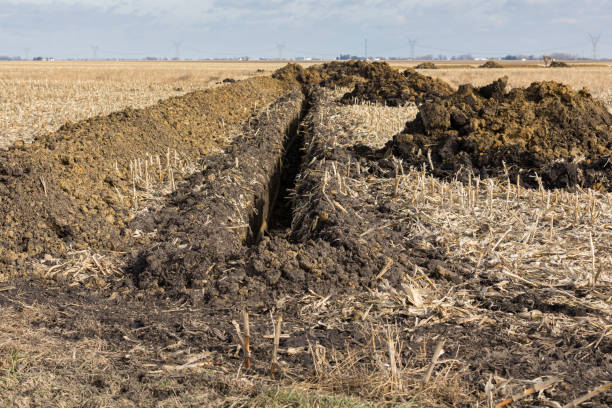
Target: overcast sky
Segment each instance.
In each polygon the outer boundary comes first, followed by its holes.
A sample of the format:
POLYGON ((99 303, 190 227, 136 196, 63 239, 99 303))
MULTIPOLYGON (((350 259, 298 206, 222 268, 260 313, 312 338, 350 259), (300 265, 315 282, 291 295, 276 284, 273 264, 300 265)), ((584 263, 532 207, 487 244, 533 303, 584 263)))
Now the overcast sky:
POLYGON ((612 0, 279 0, 19 0, 0 0, 0 55, 25 56, 27 48, 30 57, 41 55, 59 58, 87 58, 93 55, 92 46, 97 46, 97 57, 139 58, 147 56, 175 57, 176 51, 175 42, 180 42, 179 52, 182 58, 209 58, 228 56, 274 57, 279 55, 277 44, 284 44, 283 57, 320 56, 332 58, 341 53, 364 55, 364 39, 368 38, 368 55, 373 56, 410 56, 409 39, 416 39, 415 55, 453 55, 469 53, 477 57, 564 52, 590 57, 593 49, 588 34, 601 34, 598 50, 599 56, 612 58, 612 0))

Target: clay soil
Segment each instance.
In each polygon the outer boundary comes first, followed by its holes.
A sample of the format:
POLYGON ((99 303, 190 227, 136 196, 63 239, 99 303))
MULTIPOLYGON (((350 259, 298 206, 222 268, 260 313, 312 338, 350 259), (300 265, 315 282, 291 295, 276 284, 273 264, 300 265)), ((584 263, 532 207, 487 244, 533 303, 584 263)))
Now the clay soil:
MULTIPOLYGON (((251 79, 165 101, 144 110, 130 110, 66 126, 29 146, 17 145, 0 156, 0 214, 2 241, 0 300, 0 400, 6 406, 246 406, 272 386, 292 387, 358 397, 365 405, 478 406, 501 402, 534 386, 538 392, 516 399, 511 406, 561 406, 611 381, 612 371, 610 245, 609 163, 612 117, 591 95, 548 82, 506 93, 504 79, 479 89, 464 85, 454 94, 448 85, 411 71, 400 72, 380 63, 352 62, 305 69, 290 64, 269 78, 251 79), (361 108, 366 116, 381 110, 363 100, 389 106, 384 111, 401 118, 412 101, 420 110, 401 133, 358 134, 352 112, 361 108), (283 316, 278 348, 274 348, 273 326, 283 316), (250 359, 241 346, 248 325, 250 359), (527 190, 507 182, 519 175, 527 190), (550 216, 550 233, 537 226, 550 216), (560 165, 566 178, 551 175, 560 165), (541 185, 529 178, 537 172, 541 185), (568 171, 576 169, 575 183, 568 171)), ((589 398, 585 406, 602 407, 612 405, 612 394, 601 392, 589 398)))

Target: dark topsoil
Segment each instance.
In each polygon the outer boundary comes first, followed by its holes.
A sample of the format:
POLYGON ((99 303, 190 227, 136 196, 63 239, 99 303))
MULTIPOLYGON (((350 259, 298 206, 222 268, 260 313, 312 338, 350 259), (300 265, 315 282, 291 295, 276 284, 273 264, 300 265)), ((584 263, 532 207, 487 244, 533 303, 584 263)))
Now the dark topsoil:
POLYGON ((366 101, 379 103, 391 106, 399 106, 410 102, 419 103, 429 100, 447 96, 452 93, 452 88, 443 81, 419 74, 413 68, 400 72, 384 62, 351 61, 346 63, 334 62, 310 67, 305 69, 296 64, 290 64, 276 72, 273 77, 286 80, 293 80, 305 85, 318 85, 326 87, 354 87, 353 91, 346 93, 342 99, 342 103, 350 103, 366 101))
POLYGON ((403 132, 395 136, 379 154, 383 157, 388 148, 411 165, 427 164, 426 154, 430 149, 434 168, 433 173, 442 177, 454 176, 461 168, 483 178, 504 174, 504 162, 511 180, 515 182, 519 173, 521 184, 530 187, 538 187, 536 176, 541 177, 544 188, 569 188, 577 186, 612 191, 612 116, 601 102, 592 98, 587 90, 575 91, 567 86, 554 82, 537 82, 524 89, 516 88, 506 93, 507 78, 504 77, 486 86, 476 88, 470 85, 461 85, 457 92, 446 98, 424 103, 415 119, 407 124, 403 132))

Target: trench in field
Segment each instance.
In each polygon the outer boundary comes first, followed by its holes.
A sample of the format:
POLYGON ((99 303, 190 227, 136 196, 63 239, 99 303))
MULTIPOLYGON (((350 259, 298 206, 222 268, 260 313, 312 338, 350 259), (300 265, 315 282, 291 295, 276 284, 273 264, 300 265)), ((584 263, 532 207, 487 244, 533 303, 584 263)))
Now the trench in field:
POLYGON ((291 226, 292 216, 292 203, 291 194, 295 186, 296 178, 299 172, 302 161, 304 142, 302 119, 307 115, 310 108, 310 101, 306 98, 302 105, 300 114, 288 126, 278 161, 273 173, 269 179, 266 192, 263 196, 256 199, 255 206, 256 211, 250 216, 250 227, 251 233, 247 239, 247 245, 256 245, 262 238, 265 233, 273 233, 285 230, 291 226))

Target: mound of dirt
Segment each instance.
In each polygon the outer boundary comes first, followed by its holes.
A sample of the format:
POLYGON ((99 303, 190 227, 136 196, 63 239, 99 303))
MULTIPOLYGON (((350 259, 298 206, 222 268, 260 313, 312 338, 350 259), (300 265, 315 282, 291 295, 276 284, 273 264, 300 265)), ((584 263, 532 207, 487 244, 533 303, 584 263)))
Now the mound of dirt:
POLYGON ((342 99, 343 103, 351 103, 355 101, 366 101, 379 103, 391 106, 399 106, 411 102, 419 104, 428 100, 443 98, 451 94, 453 91, 451 87, 443 81, 419 74, 414 69, 408 69, 401 73, 391 69, 365 82, 357 83, 353 91, 344 95, 342 99))
POLYGON ((375 78, 386 74, 393 69, 386 63, 382 62, 352 61, 342 62, 334 61, 320 65, 316 65, 306 68, 296 64, 289 64, 275 72, 271 77, 283 80, 296 81, 305 86, 316 85, 328 87, 352 87, 356 83, 375 78))
POLYGON ((504 68, 504 66, 497 62, 493 61, 488 61, 478 67, 483 68, 504 68))
POLYGON ((36 140, 27 146, 17 142, 9 151, 0 152, 0 270, 24 270, 26 257, 37 258, 45 255, 64 256, 69 249, 126 250, 132 233, 125 227, 130 218, 130 209, 138 206, 139 196, 148 195, 156 184, 159 189, 181 179, 181 163, 197 161, 199 157, 224 144, 230 130, 237 128, 259 108, 264 107, 286 92, 288 84, 269 78, 255 78, 211 90, 199 91, 164 101, 148 108, 137 110, 129 109, 103 117, 96 117, 75 124, 67 123, 59 131, 36 140))
POLYGON ((425 153, 430 150, 436 173, 442 176, 453 174, 461 168, 472 170, 474 174, 483 177, 498 176, 506 166, 513 182, 521 171, 529 177, 521 177, 521 183, 531 186, 538 186, 535 175, 541 177, 545 188, 562 188, 577 185, 612 190, 612 164, 609 160, 612 150, 612 116, 602 103, 592 98, 586 89, 577 92, 562 84, 554 82, 535 82, 525 89, 516 88, 505 94, 507 76, 485 86, 476 89, 470 85, 463 85, 450 97, 424 104, 414 121, 407 123, 405 130, 386 146, 411 163, 427 163, 425 153))
POLYGON ((569 68, 570 66, 570 65, 564 62, 560 61, 554 61, 550 63, 549 67, 554 68, 569 68))
POLYGON ((426 62, 419 64, 416 67, 415 65, 415 69, 437 69, 438 67, 432 62, 426 62))
POLYGON ((426 100, 446 96, 452 94, 452 88, 443 81, 419 74, 414 69, 408 69, 402 73, 383 62, 351 61, 347 62, 335 62, 304 68, 296 64, 289 64, 272 74, 274 78, 289 81, 296 81, 304 86, 317 85, 327 87, 354 87, 353 91, 346 94, 342 97, 342 102, 349 103, 364 101, 375 102, 393 106, 402 105, 409 102, 421 103, 426 100))

